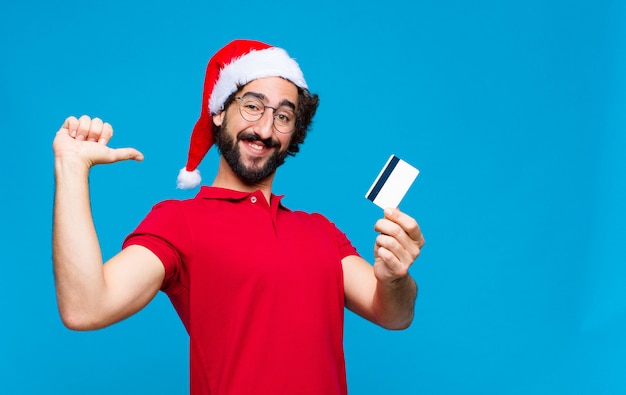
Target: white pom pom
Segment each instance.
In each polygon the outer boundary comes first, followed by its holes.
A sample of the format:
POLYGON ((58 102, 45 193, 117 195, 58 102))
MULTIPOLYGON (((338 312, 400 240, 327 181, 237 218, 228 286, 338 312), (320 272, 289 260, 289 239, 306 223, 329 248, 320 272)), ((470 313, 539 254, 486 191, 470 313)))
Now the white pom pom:
POLYGON ((177 188, 182 189, 191 189, 196 187, 200 184, 201 180, 200 172, 196 169, 190 172, 188 172, 184 166, 180 171, 177 180, 177 188))

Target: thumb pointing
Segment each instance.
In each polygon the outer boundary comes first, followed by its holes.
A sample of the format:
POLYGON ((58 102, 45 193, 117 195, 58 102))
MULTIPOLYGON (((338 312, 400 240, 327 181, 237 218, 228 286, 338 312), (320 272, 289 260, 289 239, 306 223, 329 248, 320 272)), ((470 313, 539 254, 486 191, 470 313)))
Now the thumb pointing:
POLYGON ((112 150, 112 155, 114 156, 113 160, 114 162, 128 160, 133 160, 141 162, 144 158, 144 155, 139 151, 133 148, 120 148, 112 150))

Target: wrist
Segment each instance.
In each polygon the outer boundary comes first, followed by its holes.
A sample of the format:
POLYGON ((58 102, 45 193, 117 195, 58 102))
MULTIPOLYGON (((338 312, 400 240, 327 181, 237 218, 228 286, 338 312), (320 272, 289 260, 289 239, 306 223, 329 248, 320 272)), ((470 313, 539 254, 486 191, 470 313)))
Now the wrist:
POLYGON ((55 175, 57 178, 62 177, 87 177, 89 172, 90 166, 83 160, 76 155, 55 156, 55 175))
POLYGON ((409 274, 408 273, 405 275, 400 277, 396 277, 392 279, 390 279, 382 283, 386 286, 386 287, 392 289, 396 289, 403 288, 409 286, 413 283, 413 280, 409 274))

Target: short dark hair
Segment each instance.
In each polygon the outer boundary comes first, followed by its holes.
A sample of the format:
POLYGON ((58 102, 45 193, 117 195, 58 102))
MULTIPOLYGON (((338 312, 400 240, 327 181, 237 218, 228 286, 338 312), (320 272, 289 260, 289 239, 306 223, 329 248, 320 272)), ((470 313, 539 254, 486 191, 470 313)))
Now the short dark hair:
MULTIPOLYGON (((299 145, 303 143, 308 132, 319 104, 319 98, 317 94, 310 93, 308 89, 298 87, 298 102, 297 115, 295 129, 292 135, 291 140, 286 152, 289 156, 293 156, 300 151, 299 145)), ((239 92, 244 87, 239 85, 237 91, 230 95, 223 104, 224 111, 232 104, 239 92)), ((212 131, 214 134, 219 130, 219 126, 213 125, 212 131)))

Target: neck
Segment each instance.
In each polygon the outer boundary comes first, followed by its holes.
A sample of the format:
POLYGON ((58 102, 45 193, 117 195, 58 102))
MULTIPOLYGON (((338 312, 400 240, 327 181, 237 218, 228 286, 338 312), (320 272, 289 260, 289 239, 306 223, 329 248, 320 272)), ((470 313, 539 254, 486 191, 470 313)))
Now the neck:
POLYGON ((220 156, 220 161, 218 170, 215 178, 211 186, 245 192, 252 192, 259 190, 262 192, 268 203, 270 203, 272 183, 275 175, 273 174, 261 182, 254 184, 246 184, 235 174, 222 156, 220 156))

